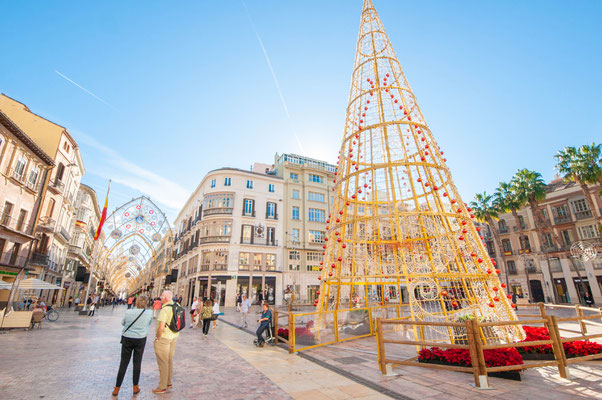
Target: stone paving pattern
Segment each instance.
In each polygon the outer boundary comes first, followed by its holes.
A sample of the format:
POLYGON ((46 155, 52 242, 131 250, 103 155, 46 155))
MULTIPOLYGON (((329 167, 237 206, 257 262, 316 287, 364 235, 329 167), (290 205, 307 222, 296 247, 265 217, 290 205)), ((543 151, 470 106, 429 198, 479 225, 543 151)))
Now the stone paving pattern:
MULTIPOLYGON (((155 324, 153 322, 145 350, 140 385, 142 392, 136 396, 132 395, 132 367, 131 362, 118 398, 149 399, 297 399, 381 399, 387 397, 317 365, 277 347, 256 348, 252 343, 254 337, 225 323, 219 323, 217 329, 211 329, 209 337, 203 337, 200 329, 185 329, 178 340, 174 361, 174 388, 166 394, 156 396, 150 391, 158 385, 158 371, 153 346, 155 324)), ((110 399, 119 363, 121 319, 126 307, 118 307, 112 311, 110 307, 98 310, 95 317, 80 316, 72 311, 63 311, 58 321, 54 323, 44 322, 42 328, 29 331, 17 330, 0 335, 0 399, 110 399)))
MULTIPOLYGON (((363 383, 368 382, 371 387, 379 387, 395 393, 395 397, 403 399, 443 399, 447 400, 479 398, 520 399, 586 399, 602 398, 602 360, 572 364, 568 367, 572 376, 571 381, 560 378, 555 367, 531 369, 524 371, 521 382, 492 377, 488 378, 493 390, 483 390, 472 387, 474 379, 472 374, 426 368, 401 366, 393 368, 394 376, 383 376, 378 369, 375 337, 369 337, 303 351, 303 355, 311 359, 329 367, 334 371, 342 371, 352 379, 363 383)), ((416 355, 413 346, 388 345, 387 350, 391 357, 410 358, 416 355)), ((227 310, 224 318, 235 324, 239 325, 239 316, 232 310, 227 310)), ((547 313, 561 317, 574 316, 574 310, 557 310, 547 313)), ((561 327, 578 331, 579 327, 577 323, 563 323, 561 327)), ((602 333, 602 328, 589 326, 589 333, 602 333)), ((523 313, 535 314, 535 309, 526 309, 523 313)), ((561 331, 562 336, 568 337, 576 335, 561 331)))

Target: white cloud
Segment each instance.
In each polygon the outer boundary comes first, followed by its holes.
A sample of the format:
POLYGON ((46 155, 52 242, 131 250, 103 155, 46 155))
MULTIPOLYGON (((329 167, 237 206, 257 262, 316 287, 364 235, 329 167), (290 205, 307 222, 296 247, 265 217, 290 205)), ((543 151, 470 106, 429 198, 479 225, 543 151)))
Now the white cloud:
POLYGON ((101 167, 96 168, 92 160, 86 160, 86 163, 91 162, 89 169, 92 174, 104 177, 120 184, 138 191, 148 196, 154 201, 174 211, 179 211, 189 197, 190 192, 186 189, 178 184, 154 172, 139 166, 128 160, 120 155, 114 150, 100 143, 92 137, 82 132, 75 132, 79 142, 95 149, 103 153, 104 159, 101 167))

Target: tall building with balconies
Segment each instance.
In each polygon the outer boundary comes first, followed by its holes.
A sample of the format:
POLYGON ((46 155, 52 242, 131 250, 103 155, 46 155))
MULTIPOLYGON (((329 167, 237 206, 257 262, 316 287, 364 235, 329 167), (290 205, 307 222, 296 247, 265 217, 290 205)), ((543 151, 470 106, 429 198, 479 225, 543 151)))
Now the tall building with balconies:
POLYGON ((195 296, 219 298, 222 305, 231 306, 235 304, 237 292, 247 294, 252 299, 259 300, 261 296, 272 304, 282 304, 282 243, 279 239, 282 235, 283 179, 275 175, 270 165, 256 163, 252 170, 248 171, 234 168, 223 168, 211 171, 203 179, 180 212, 175 222, 174 255, 173 268, 178 270, 176 293, 184 298, 184 304, 189 305, 195 296))
MULTIPOLYGON (((70 239, 70 231, 73 215, 75 211, 74 203, 81 179, 85 172, 79 149, 76 142, 65 128, 46 119, 34 113, 25 105, 1 93, 0 98, 0 110, 41 149, 53 160, 54 166, 46 178, 47 189, 43 194, 42 205, 36 223, 34 234, 36 241, 29 264, 33 268, 30 274, 52 283, 61 283, 62 271, 66 258, 70 239)), ((53 293, 43 290, 41 297, 57 296, 58 292, 53 293)))
MULTIPOLYGON (((35 225, 46 187, 46 176, 54 164, 49 155, 41 149, 38 145, 0 110, 0 173, 4 179, 0 179, 0 280, 9 284, 24 276, 35 239, 34 233, 35 225)), ((16 287, 10 292, 5 290, 0 292, 0 309, 5 307, 11 293, 14 297, 16 287)))
POLYGON ((283 188, 284 210, 282 211, 284 227, 284 263, 284 288, 289 287, 295 294, 297 303, 313 303, 319 288, 318 278, 323 261, 326 228, 333 200, 333 191, 336 166, 323 161, 293 154, 276 155, 274 164, 277 175, 283 179, 283 188))
MULTIPOLYGON (((590 294, 598 305, 602 302, 602 243, 598 226, 601 214, 602 202, 600 192, 602 185, 589 186, 588 191, 595 209, 591 210, 579 185, 572 182, 566 183, 558 179, 548 184, 546 199, 538 203, 538 211, 548 227, 541 239, 535 227, 534 218, 531 207, 524 207, 518 211, 518 217, 524 236, 522 248, 520 242, 520 230, 511 213, 501 215, 494 228, 500 233, 501 250, 490 235, 485 238, 489 254, 499 262, 504 259, 508 276, 507 280, 511 291, 518 295, 527 297, 533 301, 555 301, 561 303, 579 304, 584 302, 584 292, 590 294), (571 255, 571 246, 576 242, 581 242, 586 246, 597 248, 597 257, 585 262, 571 255), (558 247, 552 235, 559 236, 562 246, 558 247)), ((506 283, 506 278, 502 275, 502 280, 506 283)))
MULTIPOLYGON (((75 275, 79 266, 91 271, 92 259, 92 254, 95 244, 94 237, 100 218, 101 214, 96 192, 87 185, 80 184, 75 201, 75 213, 70 224, 70 238, 63 275, 62 285, 65 289, 61 300, 68 299, 70 295, 75 298, 82 288, 83 283, 75 281, 75 275)), ((98 246, 102 246, 102 241, 98 241, 98 246)))

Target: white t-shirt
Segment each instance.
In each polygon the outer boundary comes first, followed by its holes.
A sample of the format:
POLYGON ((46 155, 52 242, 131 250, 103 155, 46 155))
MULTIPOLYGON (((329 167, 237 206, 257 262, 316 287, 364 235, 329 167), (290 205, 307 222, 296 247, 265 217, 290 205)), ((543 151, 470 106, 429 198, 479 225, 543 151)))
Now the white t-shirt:
POLYGON ((246 299, 242 301, 241 308, 241 312, 246 313, 248 313, 251 306, 251 301, 248 299, 246 299))
POLYGON ((192 303, 191 307, 191 311, 197 310, 196 309, 198 305, 198 300, 196 300, 192 303))
POLYGON ((218 314, 220 313, 219 306, 219 302, 216 301, 213 306, 213 314, 218 314))

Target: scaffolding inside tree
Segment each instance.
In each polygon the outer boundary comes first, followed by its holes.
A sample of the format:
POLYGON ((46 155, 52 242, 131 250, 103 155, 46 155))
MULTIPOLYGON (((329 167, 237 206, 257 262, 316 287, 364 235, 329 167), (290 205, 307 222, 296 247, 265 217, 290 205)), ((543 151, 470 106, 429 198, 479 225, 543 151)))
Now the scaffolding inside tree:
MULTIPOLYGON (((394 316, 383 311, 382 316, 399 317, 404 313, 416 321, 456 322, 465 318, 475 318, 488 322, 516 320, 512 302, 498 276, 500 272, 489 257, 470 208, 463 202, 453 181, 444 155, 426 123, 371 0, 364 0, 342 144, 339 153, 334 191, 335 197, 328 223, 319 295, 315 303, 317 315, 313 329, 317 335, 329 325, 328 314, 337 310, 387 308, 387 303, 401 303, 402 292, 407 294, 408 307, 396 307, 394 316)), ((414 331, 416 339, 451 342, 463 340, 461 332, 433 326, 414 331)), ((483 333, 487 342, 522 340, 523 332, 514 326, 493 328, 483 333)), ((345 327, 344 317, 338 323, 339 330, 345 327)))

